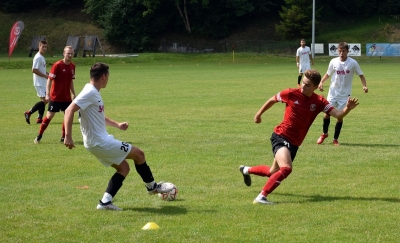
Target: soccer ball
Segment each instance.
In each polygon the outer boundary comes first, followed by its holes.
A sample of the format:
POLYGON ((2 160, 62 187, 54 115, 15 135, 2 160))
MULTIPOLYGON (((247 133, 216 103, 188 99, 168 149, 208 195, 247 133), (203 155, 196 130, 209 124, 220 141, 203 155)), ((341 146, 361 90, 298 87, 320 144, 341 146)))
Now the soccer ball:
POLYGON ((178 190, 176 186, 172 183, 167 182, 168 184, 172 184, 173 185, 173 189, 171 191, 164 193, 158 193, 158 195, 161 200, 168 201, 172 201, 176 199, 177 198, 178 190))

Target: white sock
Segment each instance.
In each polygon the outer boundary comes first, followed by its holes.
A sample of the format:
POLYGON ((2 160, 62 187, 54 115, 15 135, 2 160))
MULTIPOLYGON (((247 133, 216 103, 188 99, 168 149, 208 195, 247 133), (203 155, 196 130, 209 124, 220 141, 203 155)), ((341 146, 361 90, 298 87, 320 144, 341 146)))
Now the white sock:
POLYGON ((102 199, 100 200, 104 203, 107 203, 113 200, 111 199, 113 198, 110 193, 105 192, 102 199))
POLYGON ((153 189, 155 182, 153 181, 154 182, 146 183, 146 187, 149 189, 153 189))
POLYGON ((243 173, 246 175, 249 175, 248 170, 251 168, 247 166, 246 165, 243 169, 243 173))

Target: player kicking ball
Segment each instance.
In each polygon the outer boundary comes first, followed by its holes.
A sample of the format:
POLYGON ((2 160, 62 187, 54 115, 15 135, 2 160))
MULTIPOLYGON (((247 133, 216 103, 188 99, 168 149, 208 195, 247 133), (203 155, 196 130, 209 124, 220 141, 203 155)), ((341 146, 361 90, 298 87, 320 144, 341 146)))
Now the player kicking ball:
POLYGON ((109 181, 108 186, 102 198, 98 204, 96 209, 103 210, 123 210, 113 204, 112 201, 126 178, 130 171, 130 166, 126 159, 133 159, 137 173, 140 175, 146 186, 148 193, 152 195, 171 191, 175 187, 170 183, 156 183, 149 166, 147 165, 144 152, 131 144, 120 141, 109 135, 106 129, 106 125, 114 127, 125 131, 129 126, 127 122, 119 123, 105 116, 105 107, 100 92, 101 89, 106 87, 109 79, 109 66, 103 63, 95 63, 90 70, 90 81, 83 89, 80 94, 76 97, 65 111, 65 116, 64 120, 65 126, 65 137, 64 142, 65 146, 71 149, 75 147, 72 137, 72 125, 75 112, 79 110, 79 120, 85 148, 91 153, 105 166, 112 166, 116 171, 109 181))
POLYGON ((267 196, 273 192, 281 183, 281 182, 291 174, 292 170, 292 164, 295 158, 298 148, 303 141, 311 125, 319 113, 323 112, 337 118, 342 118, 358 105, 358 99, 349 97, 346 105, 343 110, 338 110, 323 97, 314 93, 318 86, 321 80, 321 76, 319 72, 315 70, 307 70, 304 75, 301 88, 291 89, 293 88, 286 89, 278 93, 272 97, 259 109, 254 118, 255 123, 261 123, 261 117, 263 113, 272 107, 276 103, 281 102, 286 104, 284 119, 274 130, 271 137, 272 150, 274 155, 274 159, 271 167, 264 165, 260 165, 252 167, 241 165, 239 169, 244 178, 244 182, 247 186, 251 186, 251 174, 267 177, 269 178, 259 194, 253 201, 254 204, 273 204, 273 202, 267 200, 267 196))

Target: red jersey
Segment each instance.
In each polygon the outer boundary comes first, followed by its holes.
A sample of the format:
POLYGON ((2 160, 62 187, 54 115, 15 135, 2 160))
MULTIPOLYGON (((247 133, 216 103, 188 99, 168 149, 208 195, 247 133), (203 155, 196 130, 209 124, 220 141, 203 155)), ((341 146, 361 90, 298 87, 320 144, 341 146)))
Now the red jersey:
POLYGON ((54 63, 50 71, 49 76, 52 80, 52 84, 50 92, 50 97, 51 101, 64 102, 68 102, 72 101, 70 91, 72 82, 75 77, 75 64, 71 62, 69 65, 66 64, 61 60, 54 63))
POLYGON ((274 132, 290 141, 293 145, 300 146, 304 139, 310 127, 317 115, 321 112, 329 113, 334 108, 325 98, 314 93, 309 97, 301 93, 301 89, 293 89, 289 88, 282 91, 275 95, 275 100, 286 104, 283 122, 274 128, 274 132))

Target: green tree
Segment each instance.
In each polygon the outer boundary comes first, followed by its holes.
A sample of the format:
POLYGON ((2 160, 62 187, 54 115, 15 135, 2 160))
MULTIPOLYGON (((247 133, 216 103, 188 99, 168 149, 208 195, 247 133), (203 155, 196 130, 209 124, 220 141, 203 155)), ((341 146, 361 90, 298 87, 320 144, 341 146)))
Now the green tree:
MULTIPOLYGON (((285 39, 292 40, 298 38, 305 38, 311 35, 312 27, 312 0, 285 0, 286 6, 282 6, 282 10, 279 14, 281 18, 280 24, 276 24, 276 31, 282 35, 285 39)), ((320 10, 316 11, 316 17, 319 11, 320 10)))

